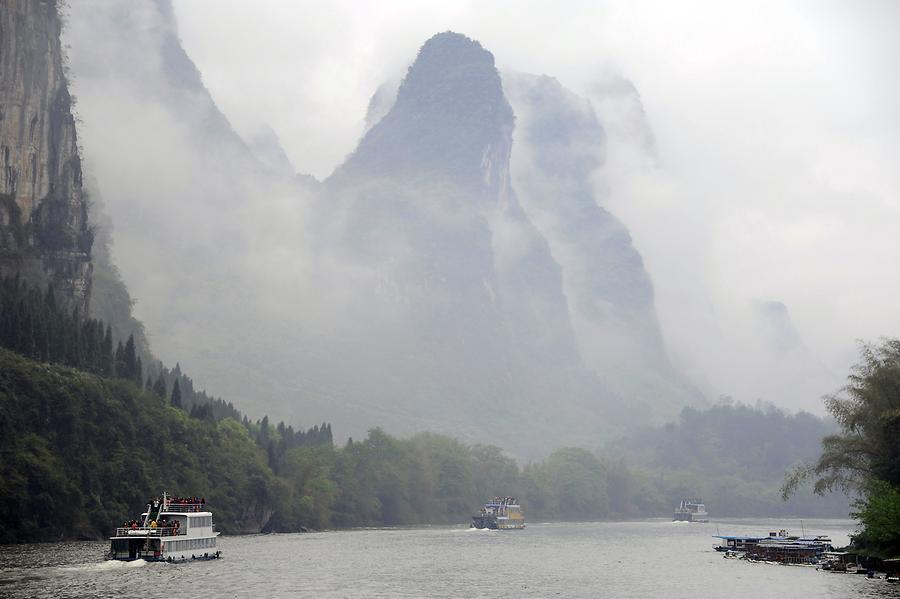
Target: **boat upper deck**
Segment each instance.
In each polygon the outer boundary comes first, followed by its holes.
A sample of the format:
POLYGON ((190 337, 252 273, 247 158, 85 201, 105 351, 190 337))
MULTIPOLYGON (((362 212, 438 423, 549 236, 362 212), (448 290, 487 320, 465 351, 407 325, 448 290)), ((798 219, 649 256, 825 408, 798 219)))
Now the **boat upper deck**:
POLYGON ((162 514, 173 513, 182 513, 205 512, 206 510, 205 502, 180 502, 173 500, 169 500, 163 507, 162 514))
POLYGON ((212 513, 207 511, 205 498, 197 497, 173 497, 163 492, 162 498, 157 497, 148 502, 146 509, 138 519, 127 522, 122 526, 115 528, 115 538, 150 538, 173 537, 189 537, 197 535, 214 535, 212 513))
POLYGON ((179 536, 185 535, 187 531, 179 531, 179 529, 174 527, 117 527, 115 537, 128 537, 143 536, 156 537, 179 536))

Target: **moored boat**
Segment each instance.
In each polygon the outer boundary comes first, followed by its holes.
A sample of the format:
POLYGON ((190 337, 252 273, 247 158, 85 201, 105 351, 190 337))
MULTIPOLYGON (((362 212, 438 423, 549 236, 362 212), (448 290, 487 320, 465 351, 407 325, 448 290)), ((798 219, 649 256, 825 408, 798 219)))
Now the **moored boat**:
POLYGON ((222 553, 216 548, 216 539, 220 533, 215 531, 211 512, 206 510, 205 499, 194 497, 188 498, 172 497, 164 493, 161 499, 155 499, 148 503, 146 509, 139 518, 117 528, 114 536, 110 537, 111 547, 106 556, 108 560, 130 561, 137 560, 179 562, 194 559, 217 559, 222 553))
POLYGON ((525 519, 521 507, 514 497, 495 497, 494 499, 486 503, 479 513, 474 516, 470 528, 498 530, 516 530, 525 528, 525 519))
POLYGON ((722 541, 715 549, 730 554, 742 554, 750 561, 796 565, 820 566, 824 569, 831 569, 827 558, 832 550, 831 539, 825 535, 809 536, 794 536, 783 530, 762 535, 753 536, 743 535, 713 535, 722 541))

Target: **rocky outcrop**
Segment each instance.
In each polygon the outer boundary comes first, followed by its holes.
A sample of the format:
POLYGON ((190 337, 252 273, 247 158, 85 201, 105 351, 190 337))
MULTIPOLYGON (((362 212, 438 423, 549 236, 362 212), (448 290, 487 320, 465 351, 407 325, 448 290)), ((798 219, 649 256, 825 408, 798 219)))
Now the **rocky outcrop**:
POLYGON ((0 274, 9 275, 17 273, 37 283, 53 283, 57 291, 85 313, 89 302, 91 282, 90 253, 93 237, 88 221, 88 204, 82 190, 82 173, 70 97, 65 76, 59 36, 61 26, 56 4, 53 0, 5 0, 0 7, 0 164, 3 170, 0 180, 0 274))

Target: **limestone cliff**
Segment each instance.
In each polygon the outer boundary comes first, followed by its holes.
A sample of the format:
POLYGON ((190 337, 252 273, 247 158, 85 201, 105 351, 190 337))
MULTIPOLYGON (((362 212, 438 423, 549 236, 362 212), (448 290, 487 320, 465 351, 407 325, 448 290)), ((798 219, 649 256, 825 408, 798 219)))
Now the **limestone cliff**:
POLYGON ((55 0, 4 0, 0 5, 0 160, 3 170, 0 179, 0 273, 7 275, 18 273, 37 283, 53 283, 58 293, 70 299, 85 313, 89 302, 91 281, 90 251, 94 237, 88 224, 88 204, 82 190, 82 170, 60 44, 60 19, 55 0))

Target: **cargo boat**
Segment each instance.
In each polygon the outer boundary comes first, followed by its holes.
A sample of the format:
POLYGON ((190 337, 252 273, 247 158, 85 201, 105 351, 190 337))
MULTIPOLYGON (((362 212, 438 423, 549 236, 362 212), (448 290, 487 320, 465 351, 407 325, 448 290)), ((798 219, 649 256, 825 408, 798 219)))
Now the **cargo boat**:
POLYGON ((494 499, 486 503, 479 513, 472 517, 471 528, 496 530, 516 530, 525 528, 525 519, 521 507, 514 497, 495 497, 494 499))
POLYGON ((212 512, 206 510, 205 500, 194 498, 185 499, 172 497, 164 493, 161 500, 157 499, 151 501, 139 518, 124 526, 117 528, 114 536, 110 537, 111 545, 106 560, 132 561, 136 560, 178 562, 201 559, 217 559, 222 553, 216 548, 216 540, 220 533, 213 530, 212 512))

